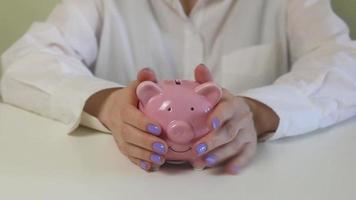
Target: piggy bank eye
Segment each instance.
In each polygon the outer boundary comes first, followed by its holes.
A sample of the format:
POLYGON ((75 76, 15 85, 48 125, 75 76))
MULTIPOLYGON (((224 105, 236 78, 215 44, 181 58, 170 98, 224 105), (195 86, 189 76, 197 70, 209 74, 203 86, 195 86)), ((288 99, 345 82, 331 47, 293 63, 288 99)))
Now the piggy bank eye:
POLYGON ((171 112, 169 111, 172 111, 172 109, 173 108, 169 107, 168 106, 167 111, 171 112))
POLYGON ((190 110, 193 111, 194 111, 194 107, 191 107, 190 110))

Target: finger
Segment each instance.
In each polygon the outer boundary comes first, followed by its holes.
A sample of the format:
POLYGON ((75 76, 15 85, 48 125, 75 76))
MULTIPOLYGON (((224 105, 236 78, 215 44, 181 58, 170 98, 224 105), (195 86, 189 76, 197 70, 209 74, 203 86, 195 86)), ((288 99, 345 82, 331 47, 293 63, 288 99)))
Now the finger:
POLYGON ((208 167, 213 167, 220 164, 225 161, 238 154, 243 148, 246 144, 246 142, 238 139, 235 139, 234 141, 224 145, 210 152, 205 156, 204 161, 205 165, 208 167))
POLYGON ((193 146, 194 147, 196 156, 202 156, 216 148, 225 144, 228 143, 233 140, 237 133, 237 130, 233 132, 229 132, 229 131, 224 125, 224 127, 209 133, 209 134, 205 136, 193 146))
POLYGON ((252 159, 255 154, 257 148, 257 144, 255 143, 250 143, 246 145, 245 145, 243 149, 240 154, 236 155, 236 157, 232 158, 225 167, 225 171, 231 174, 237 174, 245 167, 250 163, 252 159))
POLYGON ((113 136, 115 142, 118 149, 123 155, 127 156, 127 154, 125 150, 125 149, 127 145, 127 143, 122 140, 119 136, 120 135, 116 134, 118 132, 113 132, 112 136, 113 136))
POLYGON ((201 156, 209 152, 218 147, 228 143, 235 139, 240 129, 247 126, 251 123, 252 119, 252 113, 247 113, 242 118, 242 119, 235 118, 230 121, 226 123, 220 128, 213 131, 208 134, 195 143, 193 148, 195 149, 196 156, 201 156))
POLYGON ((153 164, 150 162, 149 162, 139 159, 132 157, 128 157, 130 161, 131 161, 135 164, 139 166, 141 168, 146 171, 151 171, 152 169, 153 164))
POLYGON ((206 166, 205 162, 204 161, 201 157, 198 157, 197 159, 192 162, 192 165, 195 170, 203 170, 206 166))
POLYGON ((164 157, 157 154, 151 152, 145 149, 132 145, 127 145, 126 149, 125 149, 128 155, 128 156, 143 160, 149 162, 150 162, 156 165, 162 165, 165 161, 164 157))
POLYGON ((144 68, 140 70, 137 75, 137 80, 140 82, 146 81, 150 81, 157 82, 156 76, 154 71, 152 69, 148 68, 144 68))
POLYGON ((122 109, 120 115, 123 121, 123 122, 143 131, 145 131, 157 136, 161 134, 161 129, 158 123, 153 122, 149 119, 139 110, 135 107, 131 105, 128 106, 122 109))
POLYGON ((236 110, 234 105, 232 101, 226 100, 222 101, 220 101, 214 109, 209 115, 208 119, 208 123, 211 129, 217 129, 223 124, 234 116, 236 110))
POLYGON ((166 153, 167 153, 167 149, 168 149, 165 141, 159 138, 146 133, 128 124, 123 124, 122 127, 122 136, 124 141, 126 142, 145 149, 162 155, 166 153))
POLYGON ((195 69, 195 80, 199 83, 204 83, 206 82, 213 81, 213 79, 211 74, 209 70, 204 64, 202 64, 198 65, 195 69))
POLYGON ((147 171, 154 171, 158 170, 160 166, 147 161, 129 156, 127 152, 127 148, 129 144, 125 142, 119 142, 117 138, 114 138, 115 142, 116 142, 117 146, 121 153, 127 157, 134 163, 138 165, 143 169, 147 171))

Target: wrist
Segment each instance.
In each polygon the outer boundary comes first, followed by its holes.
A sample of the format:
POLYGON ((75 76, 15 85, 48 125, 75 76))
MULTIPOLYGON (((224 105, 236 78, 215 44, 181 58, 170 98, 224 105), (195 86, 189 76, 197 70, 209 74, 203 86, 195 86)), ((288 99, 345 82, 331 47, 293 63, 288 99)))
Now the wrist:
POLYGON ((86 102, 85 106, 84 107, 84 111, 93 116, 97 118, 102 122, 105 121, 105 111, 107 107, 111 107, 110 104, 112 104, 110 99, 113 97, 116 91, 120 90, 120 88, 111 88, 109 89, 105 89, 97 92, 90 97, 89 98, 86 102))
POLYGON ((278 127, 279 122, 279 118, 277 114, 269 107, 261 102, 258 101, 250 98, 244 97, 243 97, 250 108, 252 113, 253 113, 253 118, 255 125, 256 130, 259 138, 263 137, 267 134, 276 131, 278 127))

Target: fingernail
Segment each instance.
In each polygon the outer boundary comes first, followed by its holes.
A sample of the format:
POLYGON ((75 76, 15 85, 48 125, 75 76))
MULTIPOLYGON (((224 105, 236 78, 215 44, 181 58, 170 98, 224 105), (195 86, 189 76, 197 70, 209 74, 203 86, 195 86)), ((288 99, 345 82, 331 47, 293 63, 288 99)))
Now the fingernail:
POLYGON ((148 170, 149 169, 149 165, 148 162, 144 161, 140 161, 140 167, 145 170, 148 170))
POLYGON ((148 67, 144 67, 146 68, 142 68, 142 71, 152 71, 152 69, 148 67))
POLYGON ((220 120, 219 119, 215 117, 215 119, 214 117, 211 123, 212 123, 213 130, 214 129, 216 129, 220 127, 220 120))
POLYGON ((196 153, 199 155, 200 155, 206 152, 207 150, 207 144, 203 143, 199 143, 201 144, 197 145, 196 149, 196 153))
POLYGON ((209 166, 210 167, 216 164, 217 161, 217 157, 215 155, 211 154, 209 154, 205 159, 205 161, 208 167, 209 166))
POLYGON ((150 158, 152 162, 154 162, 156 164, 161 165, 162 163, 162 157, 156 154, 152 154, 150 158))
POLYGON ((159 135, 161 131, 160 127, 156 125, 152 124, 149 124, 147 127, 147 131, 154 135, 159 135))
POLYGON ((164 154, 165 152, 165 148, 164 144, 163 144, 160 142, 154 142, 152 145, 153 151, 159 154, 164 154))

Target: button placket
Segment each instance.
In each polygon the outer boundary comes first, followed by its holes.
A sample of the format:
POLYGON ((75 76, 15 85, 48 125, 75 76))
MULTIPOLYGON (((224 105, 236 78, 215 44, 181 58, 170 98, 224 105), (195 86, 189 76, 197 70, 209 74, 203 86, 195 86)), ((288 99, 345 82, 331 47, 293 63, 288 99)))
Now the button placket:
POLYGON ((203 62, 203 50, 203 42, 201 37, 199 33, 195 31, 193 27, 191 26, 186 28, 185 33, 185 38, 184 59, 184 68, 183 75, 185 79, 194 79, 194 70, 195 66, 203 62))

